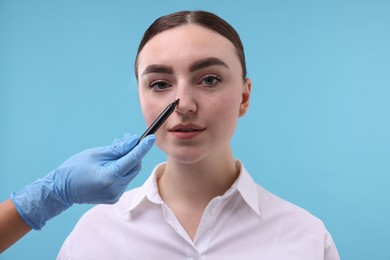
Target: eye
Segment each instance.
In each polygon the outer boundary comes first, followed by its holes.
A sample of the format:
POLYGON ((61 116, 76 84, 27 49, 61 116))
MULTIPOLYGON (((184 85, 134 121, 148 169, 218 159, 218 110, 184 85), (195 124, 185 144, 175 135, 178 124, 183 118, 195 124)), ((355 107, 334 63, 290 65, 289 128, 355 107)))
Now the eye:
POLYGON ((168 83, 163 81, 155 81, 153 82, 148 86, 152 89, 156 91, 162 91, 169 87, 168 83))
POLYGON ((221 79, 218 77, 214 75, 208 75, 204 77, 203 77, 200 83, 201 84, 207 86, 205 87, 210 87, 214 86, 220 82, 221 82, 221 79))

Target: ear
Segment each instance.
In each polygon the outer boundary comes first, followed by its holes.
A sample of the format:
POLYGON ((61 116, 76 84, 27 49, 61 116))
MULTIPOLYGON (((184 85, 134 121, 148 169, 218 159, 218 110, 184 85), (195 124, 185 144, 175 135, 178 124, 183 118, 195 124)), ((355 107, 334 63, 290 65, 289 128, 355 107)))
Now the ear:
POLYGON ((239 117, 245 115, 248 109, 250 101, 250 94, 251 90, 252 82, 249 78, 246 78, 245 81, 243 88, 242 97, 242 101, 240 105, 239 112, 239 117))

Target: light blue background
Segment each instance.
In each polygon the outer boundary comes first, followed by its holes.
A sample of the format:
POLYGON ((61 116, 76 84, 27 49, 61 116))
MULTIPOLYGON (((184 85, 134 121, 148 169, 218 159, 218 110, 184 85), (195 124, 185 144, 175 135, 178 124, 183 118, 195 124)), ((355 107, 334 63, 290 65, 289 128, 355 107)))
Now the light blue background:
MULTIPOLYGON (((203 9, 217 13, 231 23, 240 33, 246 49, 249 76, 254 81, 250 111, 240 122, 233 142, 236 157, 241 159, 257 181, 270 191, 306 209, 323 220, 336 242, 342 259, 361 260, 390 260, 390 200, 390 1, 371 0, 361 1, 332 0, 328 1, 178 1, 106 1, 0 0, 0 200, 4 201, 15 191, 52 170, 73 154, 90 147, 110 144, 114 137, 119 137, 126 132, 142 134, 145 127, 139 107, 133 65, 136 49, 143 32, 157 16, 184 9, 203 9)), ((33 231, 2 255, 0 259, 54 259, 64 240, 79 218, 90 206, 77 205, 49 222, 41 232, 33 231)), ((128 188, 138 186, 146 179, 154 165, 166 158, 156 147, 144 160, 143 171, 128 188)))

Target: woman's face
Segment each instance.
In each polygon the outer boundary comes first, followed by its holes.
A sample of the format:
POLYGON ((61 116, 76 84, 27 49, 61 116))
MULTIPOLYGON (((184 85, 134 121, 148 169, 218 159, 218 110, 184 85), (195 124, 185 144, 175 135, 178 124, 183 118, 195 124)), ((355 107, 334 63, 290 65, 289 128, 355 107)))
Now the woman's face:
POLYGON ((230 153, 230 140, 236 128, 238 117, 244 115, 248 108, 251 83, 249 79, 245 81, 242 78, 242 69, 234 45, 227 39, 215 32, 197 25, 190 24, 163 31, 155 36, 147 43, 139 54, 137 71, 139 83, 139 95, 141 107, 146 122, 149 126, 167 105, 179 98, 180 100, 174 112, 156 133, 156 144, 172 159, 182 163, 194 163, 207 158, 221 160, 230 153))

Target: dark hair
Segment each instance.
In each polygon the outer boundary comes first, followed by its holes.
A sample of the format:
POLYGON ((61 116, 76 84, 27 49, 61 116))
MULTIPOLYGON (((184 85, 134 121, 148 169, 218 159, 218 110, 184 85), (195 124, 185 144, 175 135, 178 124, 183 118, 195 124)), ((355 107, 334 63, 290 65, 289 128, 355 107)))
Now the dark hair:
POLYGON ((196 24, 218 33, 232 42, 236 49, 237 54, 241 64, 242 70, 242 76, 244 80, 246 77, 246 65, 243 45, 237 31, 227 22, 218 16, 212 13, 204 11, 182 11, 163 16, 155 20, 145 32, 138 48, 135 63, 135 73, 137 80, 138 78, 137 72, 138 58, 139 54, 147 42, 159 33, 163 32, 163 31, 187 24, 196 24))

